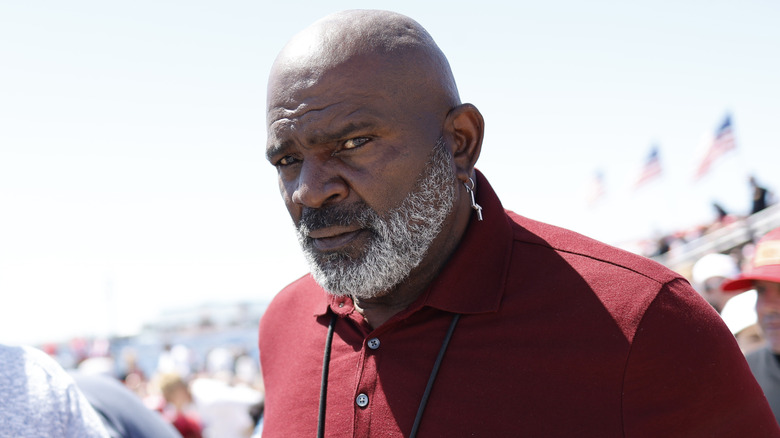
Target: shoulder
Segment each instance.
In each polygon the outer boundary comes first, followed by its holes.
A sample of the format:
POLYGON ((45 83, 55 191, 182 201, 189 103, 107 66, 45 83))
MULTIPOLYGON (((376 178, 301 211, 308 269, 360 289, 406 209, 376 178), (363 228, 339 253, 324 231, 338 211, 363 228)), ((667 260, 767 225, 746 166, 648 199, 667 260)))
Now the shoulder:
POLYGON ((273 298, 266 311, 264 316, 269 315, 273 316, 278 313, 312 313, 322 311, 326 304, 326 293, 314 280, 310 274, 307 274, 294 281, 284 288, 273 298))
POLYGON ((563 306, 559 300, 566 296, 566 306, 574 306, 579 310, 584 304, 595 303, 605 312, 601 314, 610 319, 622 332, 624 336, 630 343, 649 313, 664 315, 676 314, 675 306, 688 315, 687 319, 702 325, 710 325, 717 316, 708 305, 679 274, 652 260, 609 245, 566 229, 528 219, 511 212, 507 212, 512 223, 514 246, 512 252, 513 271, 547 295, 558 297, 557 306, 563 306))
POLYGON ((56 361, 43 351, 27 346, 1 346, 0 351, 0 362, 6 375, 12 375, 19 378, 18 383, 26 382, 25 384, 29 390, 64 391, 69 385, 73 385, 73 380, 68 374, 56 361))
POLYGON ((573 231, 552 225, 529 219, 507 210, 508 215, 513 223, 513 232, 516 245, 524 245, 524 250, 553 251, 570 261, 580 269, 597 270, 603 274, 621 274, 627 276, 640 276, 661 284, 667 283, 673 280, 682 278, 679 274, 654 261, 585 236, 573 231))
POLYGON ((314 320, 314 315, 325 312, 327 304, 327 294, 314 280, 310 274, 306 274, 285 287, 274 297, 262 316, 260 324, 260 341, 262 345, 265 333, 277 331, 291 324, 299 324, 307 319, 314 320))
POLYGON ((82 393, 78 389, 72 377, 52 358, 42 351, 31 347, 0 347, 0 362, 4 368, 0 385, 5 397, 0 403, 6 416, 2 421, 8 421, 21 436, 105 437, 106 433, 97 415, 82 393))
POLYGON ((59 375, 55 362, 41 351, 25 346, 16 346, 0 345, 0 366, 3 371, 0 375, 0 382, 3 392, 12 391, 19 389, 28 392, 38 387, 34 383, 45 382, 47 388, 52 375, 59 375))
POLYGON ((50 356, 43 351, 30 347, 25 346, 19 348, 22 348, 24 353, 25 361, 29 366, 39 370, 57 381, 67 384, 71 384, 72 380, 65 370, 50 356))

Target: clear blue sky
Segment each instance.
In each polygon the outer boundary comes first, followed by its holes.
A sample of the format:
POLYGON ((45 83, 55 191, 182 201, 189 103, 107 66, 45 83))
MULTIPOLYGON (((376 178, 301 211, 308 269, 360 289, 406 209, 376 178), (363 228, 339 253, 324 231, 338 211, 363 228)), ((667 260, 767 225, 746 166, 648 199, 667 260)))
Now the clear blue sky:
POLYGON ((276 187, 274 170, 264 161, 266 76, 276 53, 293 34, 327 13, 354 7, 390 9, 410 15, 426 27, 449 57, 464 101, 472 102, 484 113, 487 130, 479 167, 486 174, 506 206, 526 216, 564 226, 618 245, 713 219, 710 202, 717 199, 731 211, 742 215, 749 207, 748 172, 775 190, 780 190, 780 56, 780 3, 772 1, 534 2, 442 2, 443 8, 419 1, 255 2, 150 1, 114 2, 76 0, 67 2, 1 2, 0 12, 0 291, 6 302, 0 309, 0 342, 35 342, 112 331, 129 332, 164 308, 228 300, 268 300, 283 286, 306 271, 276 187), (721 159, 702 181, 692 183, 703 136, 713 134, 726 112, 732 112, 738 149, 721 159), (659 144, 663 176, 634 192, 632 185, 653 143, 659 144), (586 189, 598 168, 604 172, 607 193, 595 207, 586 205, 586 189))

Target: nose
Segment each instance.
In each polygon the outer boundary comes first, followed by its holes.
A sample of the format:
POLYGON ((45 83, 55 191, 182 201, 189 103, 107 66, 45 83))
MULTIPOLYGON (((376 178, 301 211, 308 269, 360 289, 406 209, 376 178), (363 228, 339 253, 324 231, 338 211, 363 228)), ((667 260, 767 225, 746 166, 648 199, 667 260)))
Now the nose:
POLYGON ((315 208, 319 208, 326 204, 338 201, 347 197, 348 193, 348 186, 342 177, 330 168, 327 161, 322 161, 310 159, 303 162, 294 187, 291 198, 292 202, 303 207, 315 208))

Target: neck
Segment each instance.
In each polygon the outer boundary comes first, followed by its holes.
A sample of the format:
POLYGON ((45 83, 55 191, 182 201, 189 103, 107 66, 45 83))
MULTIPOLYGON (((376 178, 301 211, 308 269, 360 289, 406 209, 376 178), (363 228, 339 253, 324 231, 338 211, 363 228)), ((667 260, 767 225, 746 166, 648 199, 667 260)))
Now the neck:
POLYGON ((411 274, 409 278, 389 291, 376 297, 368 298, 353 297, 355 308, 363 317, 366 322, 373 328, 377 328, 398 313, 406 309, 421 296, 438 273, 441 267, 440 265, 438 269, 426 272, 416 272, 420 267, 416 268, 411 274))
POLYGON ((398 313, 407 308, 410 304, 416 300, 420 293, 403 300, 396 299, 390 300, 384 300, 385 296, 369 299, 353 298, 355 308, 363 317, 365 322, 373 329, 377 328, 398 313))

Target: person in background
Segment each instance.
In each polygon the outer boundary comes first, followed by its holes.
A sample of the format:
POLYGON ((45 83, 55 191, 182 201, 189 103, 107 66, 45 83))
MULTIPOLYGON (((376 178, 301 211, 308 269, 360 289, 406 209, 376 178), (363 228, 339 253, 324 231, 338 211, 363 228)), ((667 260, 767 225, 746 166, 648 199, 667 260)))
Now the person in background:
POLYGON ((79 388, 84 394, 92 406, 99 414, 111 438, 181 438, 179 432, 157 412, 146 407, 137 395, 115 378, 105 375, 75 371, 71 374, 79 388))
POLYGON ((231 371, 223 370, 213 374, 200 375, 190 381, 189 388, 201 422, 203 426, 203 433, 204 437, 225 438, 247 438, 256 424, 251 415, 251 406, 262 400, 262 393, 256 389, 238 381, 236 377, 231 371))
POLYGON ((202 438, 202 426, 198 418, 192 414, 191 409, 193 405, 193 400, 188 383, 180 376, 174 373, 160 375, 159 387, 167 404, 163 410, 163 414, 168 420, 179 432, 183 438, 202 438))
POLYGON ((775 415, 777 421, 780 422, 780 228, 775 228, 760 239, 756 246, 752 261, 738 276, 725 282, 722 287, 727 291, 739 291, 754 288, 757 294, 755 309, 760 327, 766 342, 765 346, 747 355, 746 359, 750 368, 763 391, 775 415))
MULTIPOLYGON (((655 262, 565 230, 505 210, 485 175, 474 168, 482 148, 485 123, 475 105, 461 102, 449 63, 428 32, 412 19, 389 11, 344 11, 322 19, 294 37, 276 58, 268 82, 266 156, 278 173, 278 185, 312 272, 279 292, 261 318, 259 348, 265 386, 264 437, 365 436, 505 436, 631 438, 780 436, 780 430, 732 335, 715 311, 677 274, 655 262)), ((523 146, 520 126, 516 137, 499 139, 495 153, 523 146)), ((555 174, 554 163, 517 163, 517 167, 545 165, 555 174)), ((442 19, 442 25, 469 27, 442 19)))
POLYGON ((108 434, 96 412, 68 374, 56 361, 44 352, 34 348, 25 346, 9 346, 0 344, 0 437, 18 438, 23 437, 92 438, 107 438, 108 434))
POLYGON ((254 428, 251 435, 251 438, 261 438, 262 434, 262 422, 263 418, 264 402, 260 401, 250 407, 250 415, 252 418, 254 424, 254 428))
POLYGON ((716 222, 721 225, 726 223, 729 219, 730 216, 723 206, 717 202, 713 201, 712 206, 715 211, 716 215, 716 222))
POLYGON ((754 176, 750 176, 749 181, 752 191, 752 196, 751 215, 765 209, 769 204, 769 191, 765 188, 760 185, 754 176))
POLYGON ((735 260, 729 255, 717 253, 712 253, 703 256, 693 265, 692 272, 692 284, 696 291, 700 293, 713 307, 720 315, 727 301, 735 294, 725 292, 721 286, 725 280, 732 278, 739 274, 739 269, 735 260))

